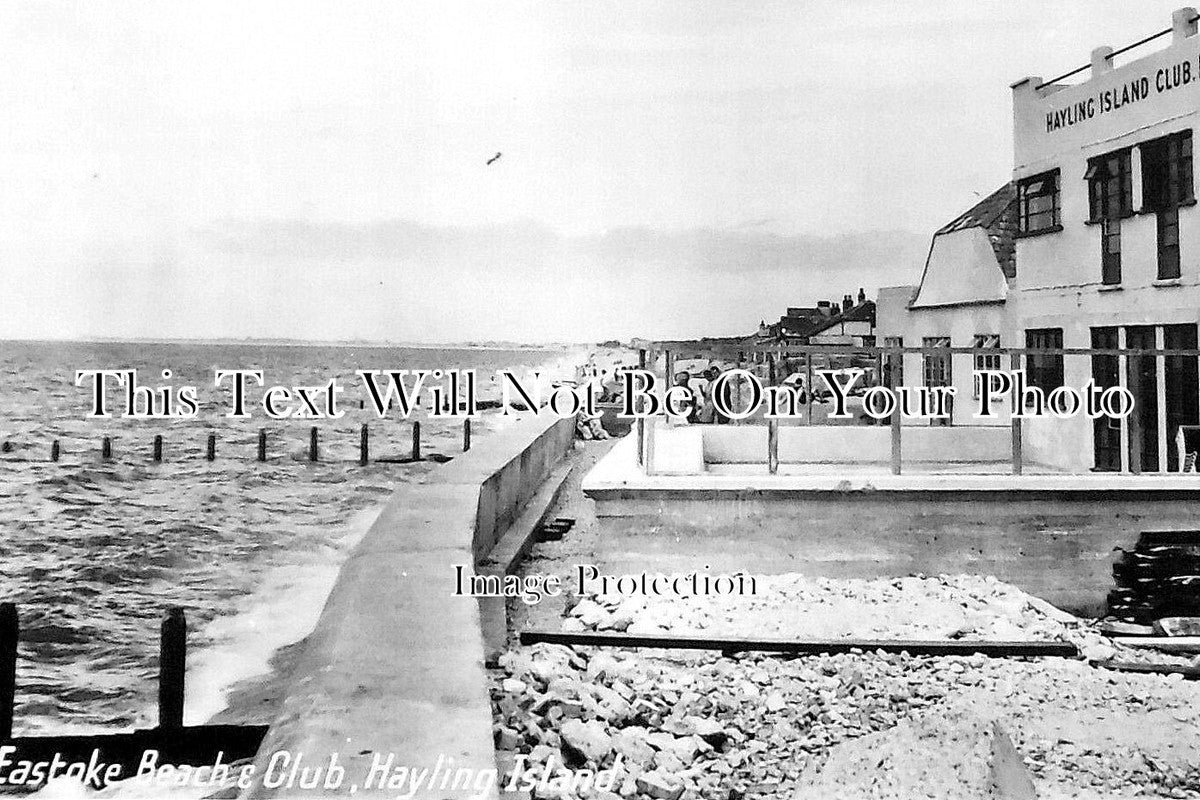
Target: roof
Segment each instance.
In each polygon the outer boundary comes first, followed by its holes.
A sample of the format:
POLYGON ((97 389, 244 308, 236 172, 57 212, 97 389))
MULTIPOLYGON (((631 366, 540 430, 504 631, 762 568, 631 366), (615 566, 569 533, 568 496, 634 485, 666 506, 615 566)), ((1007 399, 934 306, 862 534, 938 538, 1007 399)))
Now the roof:
POLYGON ((1009 182, 937 231, 935 236, 976 227, 986 230, 999 266, 1006 278, 1013 279, 1016 275, 1015 248, 1015 233, 1017 229, 1017 197, 1015 183, 1009 182))
POLYGON ((867 300, 843 312, 826 319, 806 332, 805 335, 810 336, 816 335, 841 323, 858 321, 869 322, 874 326, 876 309, 874 301, 867 300))

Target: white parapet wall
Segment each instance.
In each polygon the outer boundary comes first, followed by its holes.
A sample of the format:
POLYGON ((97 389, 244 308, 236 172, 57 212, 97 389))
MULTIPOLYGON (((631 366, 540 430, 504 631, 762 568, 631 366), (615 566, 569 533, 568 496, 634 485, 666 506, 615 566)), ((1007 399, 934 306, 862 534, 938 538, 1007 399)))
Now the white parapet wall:
MULTIPOLYGON (((780 426, 778 451, 780 462, 786 464, 852 464, 889 463, 891 456, 891 430, 885 426, 822 426, 780 426)), ((902 433, 903 458, 906 463, 997 463, 1011 460, 1011 429, 992 426, 954 426, 950 427, 905 427, 902 433)), ((707 464, 744 464, 767 463, 768 429, 761 425, 712 425, 699 427, 702 432, 703 461, 707 464)))

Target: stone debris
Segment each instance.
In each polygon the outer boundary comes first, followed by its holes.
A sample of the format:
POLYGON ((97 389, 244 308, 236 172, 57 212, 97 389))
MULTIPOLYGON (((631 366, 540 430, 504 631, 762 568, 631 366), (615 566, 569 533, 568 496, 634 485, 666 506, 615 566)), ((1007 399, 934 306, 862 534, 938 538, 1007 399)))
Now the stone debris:
POLYGON ((967 641, 1031 640, 1075 643, 1086 660, 1095 663, 1110 661, 1190 666, 1197 660, 1117 645, 1109 637, 1124 626, 1079 619, 1045 601, 990 576, 957 575, 919 576, 871 580, 855 579, 839 580, 790 574, 758 576, 756 596, 659 597, 596 595, 579 599, 562 622, 562 631, 626 631, 630 633, 743 637, 750 631, 755 638, 848 638, 949 639, 967 641))
MULTIPOLYGON (((923 719, 935 720, 952 708, 966 708, 1006 730, 1041 798, 1162 797, 1200 797, 1200 684, 1165 676, 1120 673, 1096 668, 1083 659, 990 659, 983 656, 923 657, 878 652, 792 657, 752 654, 726 658, 714 652, 609 649, 541 644, 509 650, 493 671, 492 698, 497 740, 514 747, 500 749, 539 769, 614 769, 613 793, 577 791, 575 797, 739 800, 743 798, 792 798, 804 778, 816 776, 840 745, 923 719)), ((903 578, 899 584, 920 598, 952 588, 956 598, 966 585, 977 600, 961 606, 974 615, 975 632, 1017 626, 1005 639, 1066 637, 1095 657, 1112 642, 1079 621, 1046 612, 1016 590, 992 580, 936 578, 932 587, 903 578)), ((847 617, 852 634, 885 638, 918 638, 913 630, 929 628, 903 609, 904 597, 893 582, 822 582, 818 593, 892 598, 874 609, 875 620, 847 617)), ((763 627, 815 636, 776 619, 788 605, 762 596, 762 622, 742 629, 764 637, 763 627)), ((693 609, 675 612, 656 602, 658 623, 695 618, 693 609)), ((821 601, 805 589, 806 603, 821 601)), ((667 628, 672 634, 696 630, 667 628)))
POLYGON ((1035 800, 1036 794, 1033 781, 1002 725, 964 708, 954 708, 902 723, 889 730, 865 736, 834 746, 823 766, 809 770, 801 779, 792 800, 858 800, 890 798, 897 800, 920 797, 953 798, 957 800, 1035 800))

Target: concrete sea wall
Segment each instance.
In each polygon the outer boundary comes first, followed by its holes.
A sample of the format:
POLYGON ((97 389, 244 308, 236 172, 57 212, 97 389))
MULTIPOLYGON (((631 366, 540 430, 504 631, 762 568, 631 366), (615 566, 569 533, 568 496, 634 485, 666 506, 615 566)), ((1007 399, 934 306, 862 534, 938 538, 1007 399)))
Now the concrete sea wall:
MULTIPOLYGON (((476 771, 494 768, 491 710, 484 665, 484 647, 478 603, 471 597, 454 597, 455 566, 480 563, 572 445, 574 420, 539 417, 522 419, 506 431, 488 436, 450 463, 430 472, 424 483, 400 487, 343 566, 314 631, 306 640, 283 703, 256 758, 257 783, 245 797, 397 796, 402 793, 377 780, 369 787, 364 783, 374 766, 376 779, 405 767, 437 780, 448 770, 464 767, 476 771), (328 766, 332 755, 345 773, 341 785, 304 789, 287 781, 298 757, 302 768, 328 766), (390 770, 379 770, 391 758, 390 770)), ((448 791, 438 784, 421 786, 411 797, 419 798, 479 796, 478 790, 448 791)))

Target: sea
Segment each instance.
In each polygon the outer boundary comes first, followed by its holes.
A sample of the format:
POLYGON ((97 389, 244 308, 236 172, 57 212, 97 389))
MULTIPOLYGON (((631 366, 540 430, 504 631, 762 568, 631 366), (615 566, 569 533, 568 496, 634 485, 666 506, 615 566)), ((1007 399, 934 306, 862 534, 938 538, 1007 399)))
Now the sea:
MULTIPOLYGON (((0 341, 0 601, 17 603, 20 623, 14 734, 19 735, 109 732, 156 725, 158 652, 161 622, 170 607, 183 608, 189 632, 185 724, 202 724, 226 707, 231 687, 270 672, 275 655, 311 631, 342 561, 398 485, 418 480, 462 451, 462 422, 427 417, 425 405, 403 419, 395 409, 381 420, 366 400, 356 370, 476 369, 481 400, 498 397, 498 369, 570 379, 581 352, 569 349, 434 348, 289 344, 0 341), (91 418, 91 385, 76 386, 76 371, 136 368, 140 385, 196 387, 200 413, 189 419, 91 418), (215 369, 262 369, 267 385, 310 386, 336 378, 347 388, 340 400, 346 416, 335 420, 268 419, 257 404, 262 389, 251 387, 248 419, 229 419, 230 389, 213 386, 215 369), (359 464, 360 425, 369 424, 372 457, 401 458, 411 454, 413 421, 420 421, 424 462, 359 464), (309 430, 318 426, 320 461, 308 461, 309 430), (259 429, 267 430, 268 459, 257 462, 259 429), (209 433, 217 437, 215 460, 205 458, 209 433), (106 435, 112 442, 111 459, 101 458, 101 442, 106 435), (163 440, 161 463, 152 459, 155 436, 163 440), (49 459, 54 441, 59 442, 59 461, 49 459)), ((505 425, 512 418, 486 411, 471 424, 474 442, 505 425)), ((123 392, 109 391, 113 411, 123 411, 123 392)))

